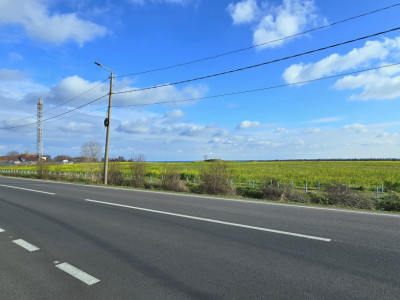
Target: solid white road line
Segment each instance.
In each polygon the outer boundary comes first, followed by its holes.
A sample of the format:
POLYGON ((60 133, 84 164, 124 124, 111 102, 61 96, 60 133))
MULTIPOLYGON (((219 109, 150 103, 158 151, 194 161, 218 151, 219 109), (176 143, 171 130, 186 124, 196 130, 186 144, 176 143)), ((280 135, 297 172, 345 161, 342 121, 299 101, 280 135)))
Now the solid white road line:
POLYGON ((309 239, 317 240, 326 242, 330 242, 332 239, 301 234, 271 229, 252 226, 234 223, 221 221, 213 219, 204 218, 174 213, 156 210, 137 207, 119 204, 100 201, 88 199, 84 199, 85 201, 120 207, 133 209, 143 211, 161 214, 173 216, 190 219, 220 224, 250 229, 285 235, 293 236, 298 237, 309 239))
POLYGON ((13 186, 5 185, 0 184, 0 186, 11 188, 23 190, 35 192, 47 194, 54 195, 56 194, 54 193, 42 191, 37 190, 29 189, 18 187, 13 186))
POLYGON ((6 231, 4 229, 0 228, 0 233, 6 231))
POLYGON ((31 252, 39 250, 39 248, 21 239, 17 239, 19 240, 13 240, 14 243, 31 252))
POLYGON ((88 285, 92 285, 100 281, 100 280, 94 277, 75 267, 67 263, 62 263, 57 265, 56 266, 56 267, 65 272, 78 279, 82 281, 88 285))

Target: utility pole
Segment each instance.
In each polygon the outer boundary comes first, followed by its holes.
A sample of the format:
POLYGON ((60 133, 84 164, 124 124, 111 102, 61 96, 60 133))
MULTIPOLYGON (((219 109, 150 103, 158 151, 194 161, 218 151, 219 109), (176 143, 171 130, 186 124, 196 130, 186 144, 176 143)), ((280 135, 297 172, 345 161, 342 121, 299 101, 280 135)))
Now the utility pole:
POLYGON ((41 98, 39 98, 37 105, 37 149, 38 161, 40 162, 42 158, 43 154, 43 129, 42 124, 43 110, 43 99, 41 98))
POLYGON ((109 143, 110 124, 111 114, 112 97, 113 79, 113 70, 109 68, 103 66, 99 63, 95 61, 95 64, 103 68, 107 69, 111 71, 110 78, 109 102, 108 109, 108 115, 106 119, 104 121, 104 126, 106 126, 107 127, 106 138, 105 152, 104 161, 103 182, 106 186, 107 185, 108 177, 108 163, 109 143))

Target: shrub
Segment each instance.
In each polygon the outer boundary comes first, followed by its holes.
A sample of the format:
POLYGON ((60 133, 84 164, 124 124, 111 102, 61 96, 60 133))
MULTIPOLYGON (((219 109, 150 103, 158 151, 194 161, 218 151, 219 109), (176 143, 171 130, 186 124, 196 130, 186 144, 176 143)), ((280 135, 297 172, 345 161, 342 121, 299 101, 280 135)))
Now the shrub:
POLYGON ((319 204, 328 205, 329 203, 329 202, 325 193, 321 193, 312 192, 308 193, 309 201, 310 203, 319 204))
POLYGON ((256 188, 248 187, 242 187, 240 186, 236 188, 236 193, 241 196, 244 197, 259 199, 262 199, 264 196, 264 194, 262 190, 256 188))
POLYGON ((186 187, 190 190, 188 191, 192 193, 201 194, 202 192, 202 186, 201 186, 198 184, 193 183, 189 182, 190 183, 186 183, 186 187))
POLYGON ((180 192, 186 192, 187 188, 185 184, 181 179, 181 175, 177 169, 175 168, 171 168, 171 167, 166 169, 166 173, 162 182, 162 188, 165 190, 180 192))
POLYGON ((129 165, 131 171, 132 177, 132 186, 138 188, 144 188, 145 186, 145 180, 147 167, 147 163, 146 162, 143 154, 140 154, 134 158, 132 158, 132 162, 129 165))
POLYGON ((261 190, 263 194, 263 198, 265 198, 271 200, 282 200, 282 198, 284 191, 283 189, 278 189, 277 187, 270 185, 269 181, 268 183, 264 184, 264 185, 261 189, 261 190))
POLYGON ((144 183, 144 188, 147 189, 160 189, 162 188, 162 184, 159 182, 154 181, 150 182, 148 181, 144 183))
POLYGON ((215 160, 208 162, 206 167, 201 171, 202 175, 203 181, 200 186, 201 191, 206 194, 229 195, 235 195, 235 190, 229 181, 229 178, 231 178, 231 173, 228 169, 226 163, 220 160, 215 160))
POLYGON ((308 193, 301 191, 296 190, 289 187, 290 188, 285 188, 282 192, 281 201, 286 201, 304 203, 310 203, 310 198, 311 193, 308 193))
POLYGON ((40 179, 47 179, 49 178, 49 174, 50 170, 49 165, 43 162, 39 162, 37 165, 37 177, 40 179))
POLYGON ((376 200, 376 208, 380 210, 391 211, 399 211, 400 213, 400 196, 396 194, 392 193, 389 194, 384 196, 376 200))
POLYGON ((110 163, 108 169, 108 180, 107 178, 108 184, 121 186, 123 184, 124 180, 121 165, 119 162, 112 162, 114 163, 110 163))
POLYGON ((327 203, 333 205, 365 209, 374 209, 375 207, 373 199, 362 194, 357 192, 341 184, 336 185, 327 185, 325 190, 326 194, 327 203))
POLYGON ((400 191, 400 183, 398 182, 391 182, 385 181, 384 184, 385 189, 389 191, 398 191, 396 192, 400 191))

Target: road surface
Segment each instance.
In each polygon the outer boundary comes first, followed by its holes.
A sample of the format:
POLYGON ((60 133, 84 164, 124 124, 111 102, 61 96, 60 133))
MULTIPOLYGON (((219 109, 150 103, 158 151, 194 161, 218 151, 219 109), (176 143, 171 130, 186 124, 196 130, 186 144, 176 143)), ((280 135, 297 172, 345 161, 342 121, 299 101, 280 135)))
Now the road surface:
POLYGON ((23 179, 0 176, 0 299, 358 299, 400 299, 400 215, 250 201, 121 189, 23 179))

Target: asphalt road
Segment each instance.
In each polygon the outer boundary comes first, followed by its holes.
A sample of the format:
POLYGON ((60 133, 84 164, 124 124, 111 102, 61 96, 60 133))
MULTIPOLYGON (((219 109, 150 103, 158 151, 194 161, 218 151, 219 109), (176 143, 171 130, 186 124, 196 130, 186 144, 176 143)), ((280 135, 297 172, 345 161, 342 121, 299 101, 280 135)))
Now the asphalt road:
POLYGON ((0 299, 358 299, 400 299, 400 215, 245 201, 99 187, 21 179, 0 176, 0 299))

